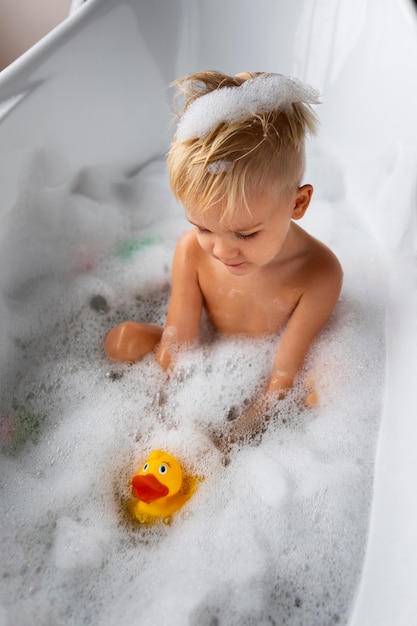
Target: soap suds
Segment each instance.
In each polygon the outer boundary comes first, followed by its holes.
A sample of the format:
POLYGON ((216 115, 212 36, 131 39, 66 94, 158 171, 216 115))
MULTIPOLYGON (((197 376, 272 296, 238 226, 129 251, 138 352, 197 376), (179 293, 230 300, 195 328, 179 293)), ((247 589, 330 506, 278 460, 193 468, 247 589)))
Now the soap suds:
POLYGON ((1 616, 12 625, 46 624, 111 626, 147 623, 179 625, 345 624, 362 565, 370 509, 375 443, 379 425, 384 373, 385 266, 376 245, 345 208, 342 185, 313 202, 304 226, 331 246, 342 261, 346 277, 340 302, 312 351, 309 364, 315 371, 321 406, 313 410, 300 408, 300 390, 296 389, 283 402, 260 442, 235 449, 226 467, 206 432, 225 423, 231 407, 242 408, 270 371, 277 338, 253 339, 204 335, 206 340, 183 354, 169 382, 151 354, 135 366, 108 362, 101 347, 105 333, 115 324, 127 318, 163 324, 169 300, 171 259, 178 237, 190 227, 170 196, 164 162, 154 162, 130 180, 110 168, 90 168, 71 178, 62 164, 58 180, 48 178, 49 159, 36 156, 28 169, 17 205, 8 217, 1 253, 3 294, 2 307, 8 313, 7 362, 0 388, 1 449, 0 496, 2 513, 0 577, 1 616), (195 495, 170 524, 141 529, 130 523, 122 504, 130 494, 129 481, 153 448, 166 448, 183 460, 194 474, 204 477, 195 495))
POLYGON ((302 102, 309 104, 319 104, 319 94, 317 90, 295 78, 285 76, 280 74, 266 73, 245 81, 240 87, 222 87, 195 99, 189 106, 182 116, 178 125, 176 136, 179 141, 184 141, 197 137, 201 138, 207 135, 220 124, 247 118, 259 113, 277 110, 288 111, 293 103, 302 102))

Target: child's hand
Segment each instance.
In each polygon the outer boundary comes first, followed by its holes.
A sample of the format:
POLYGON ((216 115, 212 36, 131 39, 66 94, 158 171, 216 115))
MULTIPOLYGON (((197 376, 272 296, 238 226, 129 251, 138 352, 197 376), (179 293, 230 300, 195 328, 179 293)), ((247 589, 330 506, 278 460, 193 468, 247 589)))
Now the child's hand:
POLYGON ((161 343, 157 351, 156 359, 158 364, 166 371, 168 372, 172 364, 173 359, 172 358, 172 354, 170 350, 161 342, 161 343))
MULTIPOLYGON (((267 394, 272 393, 280 399, 284 398, 292 384, 293 381, 284 375, 274 373, 269 380, 267 387, 267 394)), ((314 408, 318 406, 319 400, 314 381, 313 372, 309 371, 305 376, 303 382, 306 394, 303 398, 305 406, 309 408, 314 408)))
POLYGON ((219 450, 227 457, 233 445, 237 443, 245 443, 253 441, 265 432, 270 416, 271 411, 274 405, 276 411, 276 404, 277 396, 274 397, 263 394, 253 402, 237 417, 231 421, 226 429, 212 434, 211 439, 219 450))
POLYGON ((227 436, 230 443, 245 442, 252 440, 258 435, 263 433, 266 428, 266 424, 270 418, 267 409, 268 403, 266 397, 262 396, 250 404, 241 414, 241 415, 231 422, 227 432, 227 436))
POLYGON ((310 408, 314 408, 318 406, 319 402, 318 394, 315 385, 313 377, 310 372, 304 379, 304 386, 306 390, 306 394, 304 398, 304 403, 306 407, 310 408))
MULTIPOLYGON (((227 458, 234 444, 251 442, 264 433, 270 420, 272 415, 279 412, 280 400, 284 399, 289 390, 279 387, 272 391, 268 386, 266 392, 256 398, 239 416, 232 419, 227 428, 219 432, 212 433, 211 438, 216 446, 227 458)), ((318 404, 318 397, 313 378, 310 372, 304 380, 304 385, 306 393, 302 400, 307 408, 315 408, 318 404)))

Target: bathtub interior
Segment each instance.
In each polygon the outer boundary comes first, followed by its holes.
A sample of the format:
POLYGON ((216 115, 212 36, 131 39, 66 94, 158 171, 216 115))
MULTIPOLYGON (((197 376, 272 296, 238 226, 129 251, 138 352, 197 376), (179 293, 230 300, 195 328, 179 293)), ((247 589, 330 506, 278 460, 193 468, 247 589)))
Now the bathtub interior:
POLYGON ((46 622, 111 624, 149 620, 182 624, 325 623, 391 624, 413 612, 413 524, 417 516, 409 497, 415 461, 412 448, 411 374, 415 369, 415 270, 415 121, 412 110, 417 55, 412 7, 405 3, 325 2, 263 3, 245 13, 234 3, 158 2, 158 9, 145 3, 90 0, 66 22, 1 74, 0 170, 2 223, 1 260, 2 471, 4 522, 1 615, 6 623, 46 622), (129 314, 163 322, 169 287, 169 270, 176 239, 187 226, 169 191, 162 157, 170 136, 170 80, 201 67, 217 67, 227 72, 258 68, 292 74, 316 85, 323 93, 320 137, 310 145, 308 178, 316 187, 314 208, 304 226, 334 248, 345 266, 345 285, 339 308, 313 353, 313 360, 322 372, 322 407, 312 417, 297 409, 297 393, 287 401, 285 422, 277 418, 259 445, 240 450, 226 468, 208 443, 204 429, 223 419, 230 405, 239 404, 265 375, 271 342, 219 341, 184 356, 176 376, 167 384, 151 358, 134 368, 109 365, 101 352, 101 339, 108 326, 129 314), (172 525, 149 532, 127 526, 120 509, 131 474, 146 448, 170 445, 206 478, 188 508, 172 525), (254 21, 263 35, 253 46, 254 21), (394 49, 385 43, 388 35, 397 43, 394 49))

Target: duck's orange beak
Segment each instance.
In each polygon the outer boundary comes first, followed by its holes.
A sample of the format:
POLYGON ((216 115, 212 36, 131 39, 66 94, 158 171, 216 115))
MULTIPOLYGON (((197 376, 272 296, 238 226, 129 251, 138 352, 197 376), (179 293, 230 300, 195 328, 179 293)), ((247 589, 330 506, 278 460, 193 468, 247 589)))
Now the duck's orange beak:
POLYGON ((159 482, 155 476, 151 474, 145 475, 136 475, 132 480, 132 489, 135 496, 140 500, 148 504, 164 496, 168 495, 169 491, 168 487, 159 482))

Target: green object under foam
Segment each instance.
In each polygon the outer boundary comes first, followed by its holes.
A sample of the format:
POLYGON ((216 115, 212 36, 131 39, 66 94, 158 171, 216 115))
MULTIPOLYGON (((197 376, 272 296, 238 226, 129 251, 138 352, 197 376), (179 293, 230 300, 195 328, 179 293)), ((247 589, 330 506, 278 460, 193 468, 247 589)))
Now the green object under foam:
POLYGON ((148 234, 143 236, 126 241, 119 244, 116 251, 116 256, 120 257, 124 259, 128 259, 132 256, 137 252, 145 248, 156 244, 161 242, 162 240, 159 235, 152 234, 148 234))

